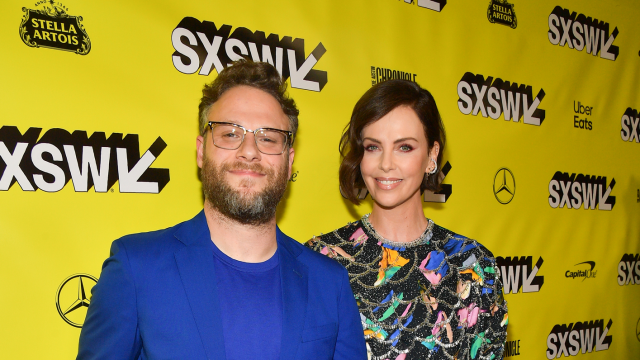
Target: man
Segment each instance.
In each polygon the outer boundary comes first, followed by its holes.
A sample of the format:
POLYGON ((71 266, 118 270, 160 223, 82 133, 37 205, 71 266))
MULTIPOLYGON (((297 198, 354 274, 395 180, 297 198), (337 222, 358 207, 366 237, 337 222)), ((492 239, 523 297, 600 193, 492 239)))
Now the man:
POLYGON ((154 232, 125 236, 112 244, 110 257, 105 261, 100 279, 93 289, 93 296, 81 334, 78 359, 366 359, 366 350, 358 311, 345 269, 336 262, 313 252, 279 231, 275 219, 276 206, 286 189, 294 157, 293 141, 297 127, 298 111, 293 100, 285 95, 286 85, 274 67, 266 63, 241 61, 222 71, 212 84, 205 86, 199 108, 201 136, 197 136, 197 163, 200 168, 205 198, 203 211, 194 218, 171 228, 154 232))

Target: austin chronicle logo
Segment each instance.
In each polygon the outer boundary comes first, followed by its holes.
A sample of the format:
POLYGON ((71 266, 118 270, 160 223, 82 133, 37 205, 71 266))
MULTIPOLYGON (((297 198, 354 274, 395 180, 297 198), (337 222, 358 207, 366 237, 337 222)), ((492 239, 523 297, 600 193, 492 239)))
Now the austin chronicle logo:
POLYGON ((35 5, 36 9, 28 9, 24 7, 22 9, 25 13, 19 28, 20 37, 27 46, 36 48, 41 47, 73 52, 77 54, 84 55, 88 54, 91 49, 91 43, 88 35, 82 24, 83 16, 72 16, 68 14, 68 9, 59 2, 50 0, 46 1, 38 1, 35 5))
POLYGON ((495 175, 494 179, 493 190, 495 196, 498 202, 502 204, 506 204, 510 203, 515 195, 516 187, 514 174, 507 168, 501 168, 495 175))
POLYGON ((91 275, 81 273, 72 275, 65 279, 61 284, 57 290, 55 299, 57 310, 60 315, 65 322, 74 327, 81 328, 86 316, 86 312, 91 300, 90 290, 97 282, 97 278, 91 275))

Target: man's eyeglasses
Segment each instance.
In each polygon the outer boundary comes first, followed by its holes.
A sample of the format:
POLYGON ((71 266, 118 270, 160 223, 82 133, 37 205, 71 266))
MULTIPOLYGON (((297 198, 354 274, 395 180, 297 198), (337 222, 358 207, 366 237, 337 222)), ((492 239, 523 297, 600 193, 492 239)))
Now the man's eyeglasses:
POLYGON ((291 146, 293 142, 293 132, 270 128, 262 128, 250 130, 240 125, 226 122, 217 122, 209 121, 208 126, 211 130, 214 145, 223 149, 234 150, 239 148, 243 142, 247 132, 253 133, 256 146, 261 153, 271 155, 280 155, 286 150, 287 145, 291 146))

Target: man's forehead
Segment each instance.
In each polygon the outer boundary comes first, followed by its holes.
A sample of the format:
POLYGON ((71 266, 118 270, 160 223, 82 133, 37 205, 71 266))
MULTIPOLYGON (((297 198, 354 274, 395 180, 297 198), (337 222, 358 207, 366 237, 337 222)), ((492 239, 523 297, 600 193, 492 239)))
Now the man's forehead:
POLYGON ((212 105, 207 118, 212 121, 220 121, 231 122, 245 126, 288 128, 288 119, 281 106, 274 96, 262 90, 249 86, 239 85, 228 90, 212 105))

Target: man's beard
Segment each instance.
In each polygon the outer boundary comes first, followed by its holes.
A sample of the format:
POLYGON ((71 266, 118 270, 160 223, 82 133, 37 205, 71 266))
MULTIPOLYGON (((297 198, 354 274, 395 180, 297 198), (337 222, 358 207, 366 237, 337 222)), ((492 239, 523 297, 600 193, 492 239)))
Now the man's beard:
POLYGON ((264 167, 258 164, 250 164, 242 162, 230 163, 219 165, 205 157, 201 173, 204 195, 213 208, 226 217, 245 225, 262 225, 272 220, 275 216, 277 206, 286 189, 288 181, 288 163, 286 162, 278 171, 264 167), (240 183, 240 190, 235 189, 226 181, 226 174, 231 170, 248 170, 266 175, 267 185, 262 191, 257 192, 247 190, 243 192, 243 187, 252 185, 255 179, 243 179, 240 183))

